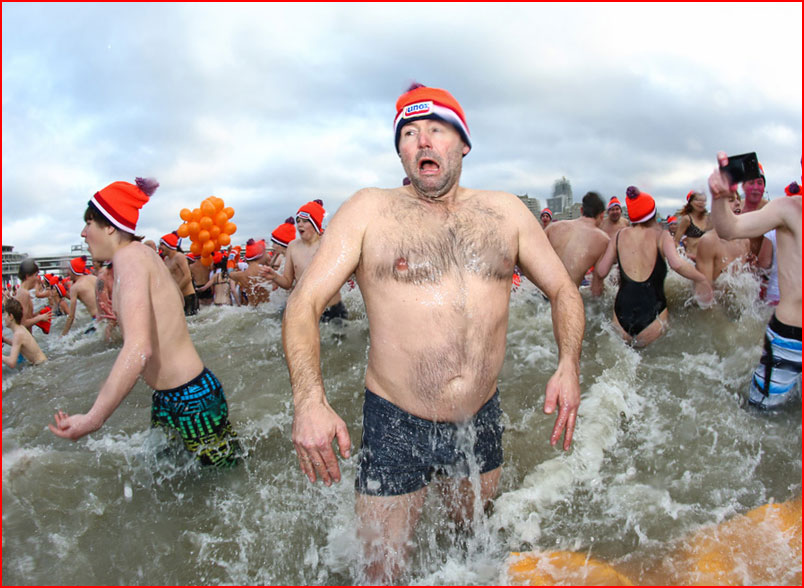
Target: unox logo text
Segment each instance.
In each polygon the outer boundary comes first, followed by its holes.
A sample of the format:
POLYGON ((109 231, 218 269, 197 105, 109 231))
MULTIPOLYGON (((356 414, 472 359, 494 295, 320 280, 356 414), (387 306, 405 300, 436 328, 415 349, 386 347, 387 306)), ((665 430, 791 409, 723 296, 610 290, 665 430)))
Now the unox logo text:
POLYGON ((409 118, 426 115, 432 113, 432 101, 426 101, 413 104, 406 106, 403 111, 403 118, 409 118))

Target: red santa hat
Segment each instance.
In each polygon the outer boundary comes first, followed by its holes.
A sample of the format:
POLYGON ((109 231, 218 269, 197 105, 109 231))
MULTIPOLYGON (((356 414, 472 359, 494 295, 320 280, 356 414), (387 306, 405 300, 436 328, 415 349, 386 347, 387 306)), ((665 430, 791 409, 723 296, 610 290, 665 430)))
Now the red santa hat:
POLYGON ((448 91, 438 88, 427 87, 418 83, 414 83, 407 92, 401 95, 396 102, 396 116, 394 122, 395 146, 399 154, 399 141, 402 127, 411 121, 426 119, 436 119, 453 125, 461 136, 462 140, 471 148, 471 138, 463 109, 458 102, 448 91))
POLYGON ((616 196, 612 196, 607 206, 607 210, 610 210, 612 207, 617 206, 621 208, 622 208, 621 202, 619 200, 616 196))
POLYGON ((626 202, 629 219, 634 224, 636 224, 648 221, 656 215, 656 210, 654 198, 646 193, 642 192, 634 186, 629 186, 626 192, 627 197, 626 202))
POLYGON ((785 195, 788 196, 801 195, 801 186, 795 181, 785 187, 785 195))
POLYGON ((134 234, 138 220, 139 211, 152 195, 160 184, 152 178, 141 178, 137 177, 134 184, 121 181, 115 182, 95 193, 90 202, 110 223, 120 230, 134 234))
POLYGON ((318 234, 321 234, 323 221, 326 214, 322 200, 316 199, 300 207, 295 218, 309 220, 318 234))
POLYGON ((174 231, 161 237, 160 244, 169 249, 176 251, 181 244, 181 240, 178 235, 176 231, 174 231))
POLYGON ((252 261, 260 259, 264 255, 266 247, 265 240, 256 241, 253 239, 249 239, 246 244, 245 257, 246 261, 252 261))
POLYGON ((296 238, 296 233, 295 222, 293 218, 289 217, 271 233, 271 241, 281 246, 287 247, 289 243, 296 238))
POLYGON ((87 275, 92 273, 87 266, 87 256, 81 256, 74 258, 70 261, 70 268, 73 273, 77 275, 87 275))

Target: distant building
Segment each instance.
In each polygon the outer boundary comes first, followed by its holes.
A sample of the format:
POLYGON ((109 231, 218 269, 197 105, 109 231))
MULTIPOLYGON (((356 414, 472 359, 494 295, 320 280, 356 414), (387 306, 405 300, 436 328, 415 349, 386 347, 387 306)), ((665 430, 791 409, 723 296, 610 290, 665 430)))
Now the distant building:
POLYGON ((582 203, 572 203, 561 212, 553 214, 553 221, 570 220, 578 218, 582 215, 582 203))
POLYGON ((553 189, 553 197, 547 199, 547 206, 555 216, 557 213, 561 213, 566 209, 567 211, 571 207, 573 200, 571 184, 565 176, 560 179, 555 181, 553 189))
POLYGON ((541 202, 538 198, 530 198, 527 193, 525 195, 516 195, 537 218, 538 218, 542 209, 541 202))
POLYGON ((2 265, 2 275, 3 283, 10 283, 15 284, 19 283, 18 275, 18 271, 21 261, 28 257, 33 257, 40 269, 40 273, 49 273, 65 277, 68 275, 69 263, 72 258, 86 255, 88 259, 88 263, 91 264, 91 256, 88 250, 84 244, 80 244, 71 246, 71 251, 69 255, 47 255, 34 257, 27 254, 19 253, 13 251, 14 247, 10 246, 2 245, 2 252, 3 256, 2 265))

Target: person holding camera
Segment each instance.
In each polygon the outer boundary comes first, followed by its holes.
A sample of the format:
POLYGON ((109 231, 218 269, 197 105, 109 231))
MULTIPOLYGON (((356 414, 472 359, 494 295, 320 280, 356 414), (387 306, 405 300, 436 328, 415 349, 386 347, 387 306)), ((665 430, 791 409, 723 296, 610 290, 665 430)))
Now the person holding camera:
POLYGON ((728 199, 742 180, 744 185, 757 177, 742 178, 727 171, 730 160, 724 152, 718 152, 719 167, 709 176, 709 187, 712 198, 712 218, 718 234, 727 239, 760 237, 772 230, 776 229, 779 303, 766 329, 762 357, 752 376, 749 388, 749 404, 762 408, 780 407, 801 394, 801 307, 802 303, 801 286, 802 266, 801 262, 802 236, 801 226, 802 204, 800 195, 776 199, 757 209, 736 216, 728 205, 728 199))

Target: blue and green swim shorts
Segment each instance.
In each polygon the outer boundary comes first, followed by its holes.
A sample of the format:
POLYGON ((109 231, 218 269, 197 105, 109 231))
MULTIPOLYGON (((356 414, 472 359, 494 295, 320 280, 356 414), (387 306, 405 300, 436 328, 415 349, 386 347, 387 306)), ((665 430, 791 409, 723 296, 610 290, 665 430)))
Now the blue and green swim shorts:
POLYGON ((242 449, 228 418, 228 405, 220 382, 212 372, 205 368, 200 375, 184 385, 170 390, 154 391, 152 398, 151 427, 163 427, 170 434, 172 430, 180 435, 186 449, 195 455, 202 465, 221 467, 236 465, 242 454, 242 449))

